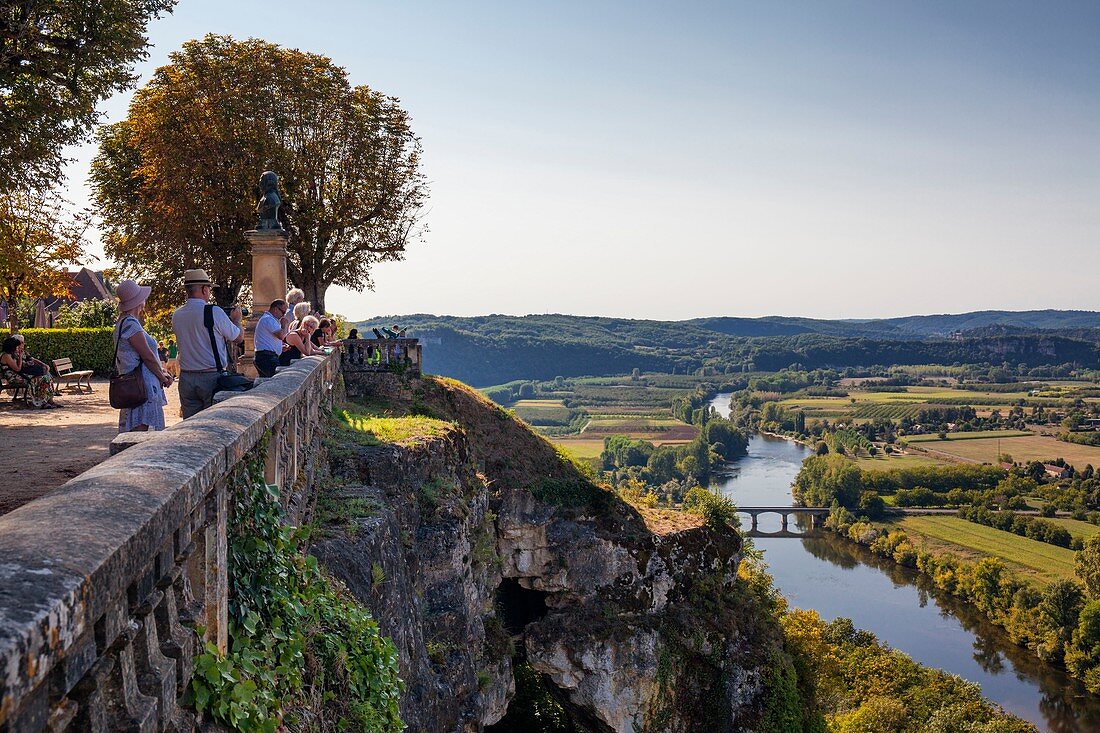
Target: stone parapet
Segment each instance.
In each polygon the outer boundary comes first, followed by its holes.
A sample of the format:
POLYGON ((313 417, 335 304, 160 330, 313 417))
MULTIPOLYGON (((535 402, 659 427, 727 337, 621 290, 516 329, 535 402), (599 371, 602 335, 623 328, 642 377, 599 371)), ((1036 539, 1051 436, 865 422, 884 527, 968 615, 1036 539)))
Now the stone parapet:
POLYGON ((127 443, 125 449, 41 498, 0 517, 0 733, 35 733, 48 730, 166 731, 191 729, 193 722, 177 702, 189 683, 194 656, 207 641, 225 649, 227 628, 226 528, 229 478, 266 442, 265 480, 279 485, 292 522, 304 520, 325 411, 331 406, 339 368, 338 356, 304 358, 250 391, 224 401, 163 432, 127 443))

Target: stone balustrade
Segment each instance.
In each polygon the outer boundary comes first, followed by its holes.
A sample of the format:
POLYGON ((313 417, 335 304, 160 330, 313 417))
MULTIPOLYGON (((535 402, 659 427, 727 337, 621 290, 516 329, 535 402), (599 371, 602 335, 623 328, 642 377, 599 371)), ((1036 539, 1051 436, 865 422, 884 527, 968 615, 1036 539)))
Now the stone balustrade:
POLYGON ((301 359, 250 391, 235 396, 167 430, 124 445, 129 447, 41 498, 0 517, 0 733, 37 733, 41 731, 189 731, 195 721, 177 702, 189 684, 194 658, 208 641, 224 651, 227 639, 227 501, 230 482, 249 457, 263 458, 266 481, 279 485, 291 521, 301 521, 306 513, 325 413, 331 407, 339 364, 336 355, 301 359))
POLYGON ((405 370, 411 375, 420 375, 422 371, 422 346, 416 338, 399 338, 397 339, 349 339, 342 342, 341 351, 342 355, 341 360, 343 371, 360 372, 405 370))

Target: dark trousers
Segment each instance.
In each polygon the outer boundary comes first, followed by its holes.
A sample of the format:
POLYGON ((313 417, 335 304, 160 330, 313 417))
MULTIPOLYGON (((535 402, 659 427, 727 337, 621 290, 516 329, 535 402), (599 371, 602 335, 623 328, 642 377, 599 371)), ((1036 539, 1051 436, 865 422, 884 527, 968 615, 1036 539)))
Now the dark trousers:
POLYGON ((178 384, 178 388, 183 418, 188 418, 209 407, 213 404, 213 397, 219 375, 217 371, 199 372, 182 371, 178 384))
POLYGON ((259 375, 263 377, 273 377, 279 364, 279 356, 273 351, 267 350, 255 351, 254 360, 254 365, 259 375))

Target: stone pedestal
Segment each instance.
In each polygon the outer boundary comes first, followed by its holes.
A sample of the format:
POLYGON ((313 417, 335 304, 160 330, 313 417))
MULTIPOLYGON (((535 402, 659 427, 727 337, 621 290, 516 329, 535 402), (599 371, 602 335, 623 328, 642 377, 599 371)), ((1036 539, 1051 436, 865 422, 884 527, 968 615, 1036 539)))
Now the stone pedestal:
POLYGON ((272 301, 284 298, 287 291, 286 245, 289 235, 285 230, 248 230, 244 235, 251 245, 252 265, 252 292, 253 308, 251 314, 243 323, 245 331, 245 353, 238 363, 238 371, 253 379, 258 376, 254 366, 254 335, 256 323, 261 315, 266 312, 272 301))

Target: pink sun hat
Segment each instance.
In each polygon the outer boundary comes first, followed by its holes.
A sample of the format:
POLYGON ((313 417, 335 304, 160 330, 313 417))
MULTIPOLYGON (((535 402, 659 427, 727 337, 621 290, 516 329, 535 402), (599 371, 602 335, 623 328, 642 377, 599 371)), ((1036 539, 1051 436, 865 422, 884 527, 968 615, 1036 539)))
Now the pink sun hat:
POLYGON ((151 287, 140 285, 132 279, 127 279, 120 282, 116 289, 116 294, 119 300, 119 309, 122 311, 130 310, 145 302, 151 292, 151 287))

